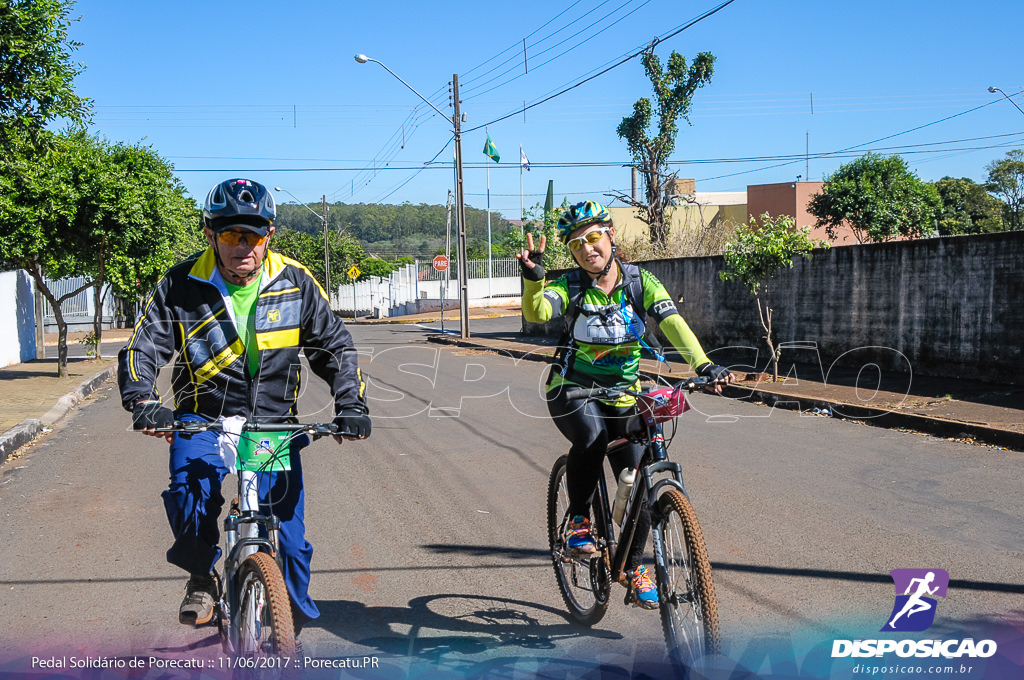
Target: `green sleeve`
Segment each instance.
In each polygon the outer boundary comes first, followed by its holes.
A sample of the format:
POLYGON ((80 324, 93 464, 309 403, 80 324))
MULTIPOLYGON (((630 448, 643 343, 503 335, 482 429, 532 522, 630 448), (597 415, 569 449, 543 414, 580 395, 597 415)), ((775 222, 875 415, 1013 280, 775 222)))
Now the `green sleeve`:
POLYGON ((524 279, 523 284, 522 313, 526 321, 533 323, 544 323, 564 313, 568 300, 566 279, 564 276, 546 286, 546 281, 532 281, 524 279))
POLYGON ((698 340, 683 318, 678 314, 673 314, 661 321, 660 329, 669 341, 681 354, 691 368, 695 369, 709 362, 698 340))
POLYGON ((664 286, 655 276, 646 270, 641 269, 641 274, 643 285, 643 302, 645 310, 649 310, 658 302, 665 300, 672 300, 664 286))

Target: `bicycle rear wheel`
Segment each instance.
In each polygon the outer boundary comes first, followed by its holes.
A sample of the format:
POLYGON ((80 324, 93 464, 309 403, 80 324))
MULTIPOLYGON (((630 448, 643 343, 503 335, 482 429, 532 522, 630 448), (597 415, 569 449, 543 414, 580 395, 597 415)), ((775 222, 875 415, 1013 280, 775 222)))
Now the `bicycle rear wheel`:
POLYGON ((720 652, 720 635, 716 597, 710 564, 701 530, 695 512, 686 496, 678 489, 672 489, 660 495, 653 530, 663 545, 664 563, 660 563, 656 553, 656 572, 659 588, 661 619, 671 662, 680 672, 704 654, 714 654, 720 652))
MULTIPOLYGON (((574 555, 567 550, 564 539, 564 529, 570 518, 568 514, 569 502, 565 477, 567 456, 563 455, 556 461, 551 473, 548 490, 548 526, 549 544, 555 573, 561 595, 573 619, 590 627, 602 619, 608 607, 611 584, 607 563, 601 550, 590 555, 574 555)), ((591 530, 598 531, 591 511, 591 530)))
POLYGON ((238 590, 238 610, 235 616, 238 641, 235 651, 238 658, 236 665, 236 676, 268 678, 280 677, 286 673, 292 664, 296 651, 296 643, 289 596, 284 581, 277 564, 271 555, 260 552, 249 556, 240 565, 236 578, 238 590))

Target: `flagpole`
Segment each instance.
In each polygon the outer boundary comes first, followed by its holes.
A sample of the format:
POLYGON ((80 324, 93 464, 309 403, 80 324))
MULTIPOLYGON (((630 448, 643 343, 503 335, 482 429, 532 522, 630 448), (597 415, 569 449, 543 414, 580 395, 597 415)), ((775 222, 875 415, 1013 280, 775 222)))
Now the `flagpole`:
MULTIPOLYGON (((492 288, 492 283, 491 279, 492 275, 491 234, 491 215, 490 196, 489 173, 489 164, 491 157, 487 155, 486 169, 487 177, 487 217, 488 239, 488 307, 491 303, 492 288)), ((485 132, 489 141, 489 133, 485 126, 485 132)))
POLYGON ((520 150, 521 154, 519 168, 520 166, 520 205, 521 203, 520 218, 521 232, 524 231, 524 227, 523 222, 525 218, 524 212, 523 195, 523 164, 522 159, 524 155, 522 146, 520 144, 520 150))

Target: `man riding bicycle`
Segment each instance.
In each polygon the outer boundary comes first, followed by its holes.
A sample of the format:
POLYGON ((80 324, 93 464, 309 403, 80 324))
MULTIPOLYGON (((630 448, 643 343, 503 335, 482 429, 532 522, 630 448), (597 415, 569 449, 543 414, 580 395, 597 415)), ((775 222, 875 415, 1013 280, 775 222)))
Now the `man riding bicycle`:
MULTIPOLYGON (((191 574, 178 615, 182 624, 202 625, 212 620, 218 592, 214 567, 220 556, 218 518, 224 501, 220 485, 229 471, 221 457, 217 432, 162 434, 155 429, 169 427, 175 419, 213 421, 234 415, 253 421, 276 422, 294 420, 300 387, 300 349, 314 372, 331 386, 338 429, 359 439, 370 436, 371 424, 352 336, 332 311, 325 291, 302 264, 269 250, 277 207, 264 185, 245 179, 231 179, 215 185, 205 200, 202 224, 208 248, 171 268, 156 286, 127 344, 119 353, 119 383, 123 406, 133 414, 133 428, 151 436, 165 437, 170 445, 170 484, 162 496, 174 539, 166 560, 191 574), (175 410, 164 407, 156 386, 158 370, 177 356, 171 379, 175 410)), ((320 615, 308 592, 312 546, 305 540, 303 479, 299 450, 308 440, 291 443, 291 470, 271 473, 267 484, 261 484, 260 507, 279 516, 283 575, 291 599, 296 628, 320 615)))
MULTIPOLYGON (((732 373, 709 360, 662 284, 651 273, 617 259, 613 223, 606 207, 588 200, 570 207, 558 221, 559 236, 568 247, 579 268, 546 285, 542 261, 547 239, 543 235, 536 249, 532 234, 527 236, 527 250, 518 254, 524 279, 522 313, 527 322, 540 323, 565 315, 569 328, 559 348, 558 361, 548 381, 547 406, 555 424, 571 444, 565 469, 571 519, 565 537, 567 549, 578 554, 594 553, 597 547, 590 528, 590 507, 603 466, 603 460, 610 441, 626 436, 629 419, 635 414, 635 399, 628 395, 614 401, 566 398, 565 394, 571 386, 639 389, 639 363, 647 316, 655 320, 664 335, 699 375, 723 382, 732 381, 732 373)), ((648 609, 658 608, 658 594, 645 567, 640 564, 651 522, 649 508, 642 509, 626 567, 630 577, 630 596, 635 605, 648 609)), ((635 444, 620 449, 609 460, 616 478, 626 469, 638 467, 643 446, 635 444)))

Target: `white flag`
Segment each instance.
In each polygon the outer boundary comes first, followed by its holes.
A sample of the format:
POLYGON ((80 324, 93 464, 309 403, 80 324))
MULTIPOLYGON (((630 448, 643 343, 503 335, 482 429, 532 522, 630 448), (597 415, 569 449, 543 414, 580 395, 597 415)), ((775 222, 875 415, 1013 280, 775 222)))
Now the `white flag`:
POLYGON ((521 167, 527 171, 531 170, 530 169, 529 162, 523 150, 522 146, 520 146, 521 158, 521 167))

